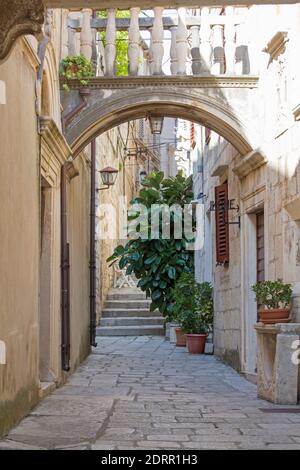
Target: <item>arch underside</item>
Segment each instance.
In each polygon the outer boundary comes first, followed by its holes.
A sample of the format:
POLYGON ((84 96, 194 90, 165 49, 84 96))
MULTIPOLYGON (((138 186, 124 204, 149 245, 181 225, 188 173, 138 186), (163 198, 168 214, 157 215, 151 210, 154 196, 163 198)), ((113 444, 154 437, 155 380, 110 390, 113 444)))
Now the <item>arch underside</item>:
POLYGON ((91 94, 87 107, 74 119, 66 130, 66 136, 75 156, 87 146, 96 137, 114 127, 128 121, 142 118, 152 113, 158 116, 180 118, 195 122, 213 130, 223 137, 235 147, 242 156, 256 148, 257 133, 249 125, 251 118, 247 120, 240 118, 224 97, 218 98, 213 98, 204 93, 193 93, 189 90, 164 89, 162 90, 124 90, 111 92, 111 96, 102 98, 98 90, 98 100, 96 91, 91 94))

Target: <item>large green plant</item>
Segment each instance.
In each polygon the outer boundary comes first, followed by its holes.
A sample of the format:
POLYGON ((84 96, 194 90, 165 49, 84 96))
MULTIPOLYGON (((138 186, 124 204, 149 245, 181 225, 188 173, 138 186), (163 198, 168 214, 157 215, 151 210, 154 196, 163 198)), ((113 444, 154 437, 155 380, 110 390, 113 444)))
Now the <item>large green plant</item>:
POLYGON ((192 177, 186 178, 180 174, 173 178, 165 178, 163 172, 157 172, 149 175, 143 182, 143 186, 138 197, 132 201, 133 206, 128 218, 129 222, 134 222, 138 237, 131 238, 125 246, 118 246, 111 257, 107 261, 118 262, 121 269, 126 268, 128 274, 134 273, 139 281, 138 286, 152 299, 151 310, 159 309, 166 319, 172 320, 174 305, 172 294, 176 281, 183 272, 193 272, 194 262, 194 252, 187 249, 188 240, 183 234, 182 238, 175 238, 174 227, 178 214, 171 212, 169 222, 163 221, 161 216, 159 222, 155 227, 156 235, 154 236, 150 229, 152 218, 157 217, 158 206, 161 205, 165 208, 176 204, 182 208, 193 200, 192 177), (142 204, 146 212, 146 220, 137 223, 139 215, 135 208, 135 204, 142 204), (170 232, 170 239, 165 239, 162 232, 167 228, 170 232), (153 205, 157 205, 155 211, 153 205))
MULTIPOLYGON (((116 76, 128 76, 128 31, 117 31, 116 34, 116 76)), ((116 18, 130 18, 130 10, 118 10, 116 13, 116 18)), ((107 19, 107 10, 102 10, 97 12, 97 16, 100 18, 107 19)), ((106 33, 101 31, 100 36, 102 40, 104 47, 106 43, 106 33)))
POLYGON ((174 316, 185 334, 206 334, 211 331, 213 322, 213 290, 211 284, 207 282, 199 283, 195 281, 193 273, 183 273, 175 284, 174 293, 174 316))
POLYGON ((83 87, 88 85, 88 79, 94 76, 94 71, 93 67, 92 62, 82 55, 76 56, 68 56, 63 59, 61 63, 60 71, 60 75, 63 81, 63 88, 67 91, 69 91, 68 81, 72 79, 77 79, 83 87))
POLYGON ((262 281, 258 282, 251 287, 256 296, 256 301, 259 305, 263 305, 268 309, 273 309, 286 308, 290 305, 292 297, 292 288, 291 284, 285 283, 280 279, 274 281, 262 281))

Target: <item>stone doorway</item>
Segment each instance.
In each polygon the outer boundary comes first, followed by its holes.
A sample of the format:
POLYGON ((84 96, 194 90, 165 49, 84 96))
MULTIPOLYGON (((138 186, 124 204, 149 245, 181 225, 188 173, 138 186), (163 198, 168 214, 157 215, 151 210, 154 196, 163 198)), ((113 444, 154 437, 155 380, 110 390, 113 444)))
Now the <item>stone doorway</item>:
POLYGON ((52 255, 52 189, 48 182, 42 177, 41 179, 40 220, 40 281, 39 312, 39 373, 41 382, 49 382, 53 381, 53 376, 51 373, 51 321, 52 295, 51 275, 52 255))

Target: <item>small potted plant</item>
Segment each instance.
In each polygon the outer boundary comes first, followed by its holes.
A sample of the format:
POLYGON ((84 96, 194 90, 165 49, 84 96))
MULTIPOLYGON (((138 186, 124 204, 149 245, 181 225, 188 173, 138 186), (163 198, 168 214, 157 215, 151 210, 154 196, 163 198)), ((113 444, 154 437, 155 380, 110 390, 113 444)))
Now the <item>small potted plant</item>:
POLYGON ((286 323, 290 322, 291 318, 290 317, 292 293, 292 288, 291 284, 285 283, 280 279, 273 281, 262 281, 258 282, 252 286, 252 289, 255 294, 258 305, 258 313, 259 321, 265 324, 286 323))
POLYGON ((181 327, 175 331, 180 345, 183 345, 184 340, 181 336, 185 335, 188 349, 191 354, 203 354, 205 349, 206 340, 208 335, 212 330, 213 318, 213 292, 212 287, 209 282, 199 283, 195 281, 193 273, 183 273, 176 284, 174 291, 175 307, 174 307, 176 319, 181 327))
POLYGON ((77 79, 83 87, 88 86, 88 79, 94 76, 93 65, 91 61, 87 59, 84 55, 79 55, 77 56, 68 56, 62 60, 61 64, 60 75, 62 79, 63 83, 63 89, 67 91, 70 90, 68 82, 73 79, 77 79))

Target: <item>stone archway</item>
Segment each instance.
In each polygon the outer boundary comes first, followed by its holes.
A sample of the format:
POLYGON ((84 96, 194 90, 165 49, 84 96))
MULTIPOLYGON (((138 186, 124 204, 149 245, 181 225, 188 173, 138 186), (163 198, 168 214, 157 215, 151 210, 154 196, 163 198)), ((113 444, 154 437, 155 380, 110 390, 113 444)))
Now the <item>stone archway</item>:
MULTIPOLYGON (((177 117, 199 123, 213 130, 222 136, 228 141, 243 155, 253 151, 261 146, 262 138, 262 130, 257 118, 258 110, 257 90, 255 86, 247 84, 241 87, 221 87, 211 83, 205 87, 194 84, 190 88, 185 80, 175 77, 174 84, 170 82, 169 86, 150 83, 146 86, 130 87, 130 83, 132 79, 128 78, 121 89, 107 88, 100 88, 92 84, 88 96, 85 96, 85 106, 69 122, 65 130, 67 140, 72 149, 75 156, 97 136, 115 126, 127 121, 141 118, 146 116, 150 113, 168 117, 177 117)), ((78 90, 73 88, 67 99, 66 113, 80 105, 78 90)))

